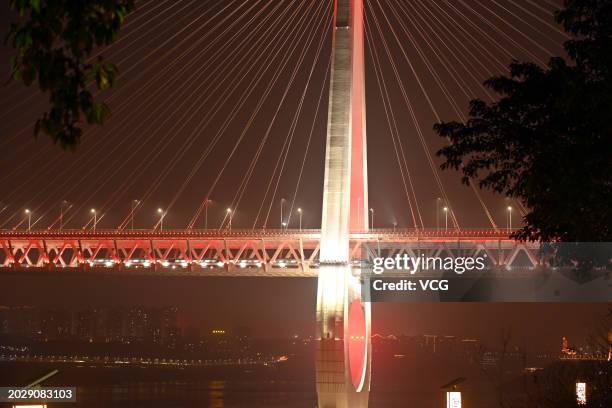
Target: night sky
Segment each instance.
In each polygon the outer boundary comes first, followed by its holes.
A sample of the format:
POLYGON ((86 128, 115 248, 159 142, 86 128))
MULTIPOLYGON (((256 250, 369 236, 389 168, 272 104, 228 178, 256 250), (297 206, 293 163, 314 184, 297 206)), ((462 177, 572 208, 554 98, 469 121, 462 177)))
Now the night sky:
MULTIPOLYGON (((23 221, 23 209, 32 209, 36 227, 46 228, 57 216, 63 199, 73 204, 68 216, 68 228, 79 228, 88 222, 90 207, 102 214, 98 228, 115 228, 129 212, 131 199, 144 200, 136 219, 137 228, 151 228, 157 219, 156 208, 167 209, 166 228, 184 228, 207 195, 213 200, 209 210, 209 226, 218 226, 226 206, 235 209, 234 228, 279 227, 280 198, 289 199, 289 206, 304 208, 304 227, 319 228, 323 182, 330 34, 331 1, 313 2, 267 0, 199 1, 195 0, 169 1, 143 0, 128 18, 117 43, 99 52, 119 66, 120 78, 116 88, 100 95, 110 106, 114 114, 102 128, 88 128, 76 152, 63 152, 44 135, 32 137, 34 120, 46 109, 45 97, 14 83, 7 83, 10 48, 0 48, 0 61, 6 61, 0 96, 0 206, 0 228, 11 228, 23 221)), ((564 36, 554 24, 551 12, 560 1, 512 1, 370 0, 366 2, 366 91, 370 206, 375 209, 375 227, 410 227, 412 222, 390 131, 396 125, 414 184, 414 192, 424 227, 435 227, 435 201, 441 194, 419 139, 418 127, 437 167, 441 160, 433 155, 446 142, 431 131, 437 115, 443 120, 461 119, 472 97, 490 98, 480 84, 491 75, 503 73, 511 59, 545 61, 552 55, 562 55, 564 36), (395 66, 415 113, 416 123, 411 117, 395 75, 395 66), (396 123, 389 123, 381 90, 386 87, 396 123), (377 82, 376 57, 382 68, 382 83, 377 82)), ((190 324, 202 326, 251 326, 258 335, 308 334, 314 326, 315 280, 109 277, 30 277, 0 276, 0 304, 176 304, 185 310, 190 324)), ((394 304, 374 306, 374 332, 415 334, 430 332, 486 337, 494 342, 500 327, 511 324, 519 341, 555 348, 562 334, 583 338, 607 305, 394 304), (547 320, 545 335, 540 331, 547 320)), ((460 184, 458 173, 438 171, 461 227, 491 227, 481 205, 469 188, 460 184)), ((480 192, 497 225, 506 226, 505 198, 480 192)), ((1 27, 4 31, 12 17, 3 1, 1 27)), ((195 225, 203 228, 202 216, 195 225)))

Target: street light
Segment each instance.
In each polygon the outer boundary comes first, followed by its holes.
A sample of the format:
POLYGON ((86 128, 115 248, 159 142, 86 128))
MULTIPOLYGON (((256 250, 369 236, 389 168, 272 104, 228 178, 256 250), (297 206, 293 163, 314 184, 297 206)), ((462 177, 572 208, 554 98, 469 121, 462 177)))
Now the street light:
POLYGON ((280 203, 280 218, 281 230, 283 226, 284 228, 283 214, 283 207, 286 200, 283 198, 281 198, 280 203))
POLYGON ((393 230, 394 234, 396 232, 397 222, 393 222, 393 230))
POLYGON ((131 230, 134 230, 134 215, 136 207, 140 204, 140 201, 135 199, 131 201, 131 211, 130 215, 131 223, 131 230))
POLYGON ((28 231, 32 230, 31 229, 31 211, 29 209, 25 209, 25 214, 27 215, 28 219, 28 231))
POLYGON ((511 230, 512 228, 512 207, 510 206, 507 207, 508 215, 508 230, 511 230))
POLYGON ((371 228, 375 227, 374 226, 374 210, 375 209, 371 208, 369 210, 371 214, 371 220, 370 225, 371 223, 371 228))
POLYGON ((160 226, 160 231, 163 230, 163 221, 166 214, 164 210, 162 208, 158 208, 157 211, 159 215, 160 213, 160 222, 159 220, 160 226))
POLYGON ((444 206, 443 209, 445 216, 445 229, 447 232, 448 228, 448 207, 444 206))
POLYGON ((8 204, 3 206, 2 205, 2 203, 0 203, 0 205, 3 208, 0 208, 0 214, 6 210, 7 207, 8 209, 8 204))
POLYGON ((299 229, 301 232, 302 228, 302 210, 303 209, 299 208, 297 210, 299 217, 299 229))
POLYGON ((96 210, 92 208, 90 211, 93 215, 93 229, 94 233, 96 231, 97 221, 97 214, 96 210))
POLYGON ((441 200, 440 196, 439 198, 438 196, 436 199, 436 210, 435 214, 436 222, 436 231, 439 231, 439 214, 440 210, 439 208, 441 200))
POLYGON ((229 218, 228 225, 229 231, 231 231, 231 227, 233 215, 231 208, 227 208, 226 211, 226 213, 229 218))
POLYGON ((288 223, 284 222, 281 224, 283 229, 286 230, 287 228, 287 224, 288 223))
POLYGON ((209 198, 206 198, 204 205, 205 205, 205 229, 207 229, 208 223, 208 206, 211 201, 209 198))
POLYGON ((69 202, 67 200, 63 200, 60 205, 60 224, 59 226, 60 232, 63 228, 63 222, 64 210, 64 206, 70 205, 69 204, 69 202))

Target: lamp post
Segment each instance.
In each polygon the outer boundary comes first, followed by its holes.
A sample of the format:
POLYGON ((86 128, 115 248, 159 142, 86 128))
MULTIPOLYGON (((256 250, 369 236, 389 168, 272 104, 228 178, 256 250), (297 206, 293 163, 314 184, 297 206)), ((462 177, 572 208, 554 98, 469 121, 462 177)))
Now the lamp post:
POLYGON ((287 223, 285 222, 284 222, 280 225, 282 225, 282 229, 286 231, 287 227, 287 223))
POLYGON ((166 214, 164 210, 162 208, 158 208, 157 212, 160 214, 160 231, 163 230, 163 221, 166 214))
POLYGON ((205 229, 209 228, 208 227, 208 206, 211 201, 209 198, 206 198, 205 203, 205 229))
POLYGON ((302 228, 302 210, 303 209, 299 208, 297 210, 299 218, 299 229, 301 232, 302 228))
POLYGON ((227 208, 226 211, 227 215, 229 218, 228 225, 229 231, 231 231, 232 225, 233 212, 232 212, 231 208, 227 208))
POLYGON ((393 230, 394 234, 396 232, 397 222, 393 222, 393 230))
POLYGON ((440 227, 439 225, 439 221, 440 205, 441 199, 442 198, 438 197, 436 199, 436 209, 435 213, 436 223, 436 231, 439 231, 440 227))
POLYGON ((445 231, 449 230, 448 229, 448 207, 444 206, 443 209, 445 216, 445 231))
POLYGON ((508 230, 511 230, 512 228, 512 207, 510 206, 507 207, 508 215, 508 230))
POLYGON ((96 210, 92 208, 90 211, 93 215, 93 229, 94 233, 96 231, 97 221, 97 212, 96 210))
POLYGON ((281 198, 280 203, 280 220, 281 228, 282 230, 284 225, 283 216, 283 207, 286 200, 283 198, 281 198))
POLYGON ((2 205, 2 203, 0 203, 0 205, 3 208, 0 208, 0 214, 5 211, 8 206, 8 204, 3 206, 2 205))
POLYGON ((27 215, 28 219, 28 231, 32 230, 31 229, 31 211, 29 209, 25 209, 25 214, 27 215))
POLYGON ((371 220, 370 225, 371 223, 371 228, 374 228, 374 209, 372 208, 369 209, 371 216, 371 220))
POLYGON ((69 204, 67 200, 63 200, 60 205, 60 213, 59 228, 60 232, 63 228, 63 222, 64 210, 64 206, 70 205, 69 204))
POLYGON ((134 230, 134 215, 136 207, 140 204, 140 201, 135 199, 131 201, 131 211, 130 215, 131 225, 131 230, 134 230))

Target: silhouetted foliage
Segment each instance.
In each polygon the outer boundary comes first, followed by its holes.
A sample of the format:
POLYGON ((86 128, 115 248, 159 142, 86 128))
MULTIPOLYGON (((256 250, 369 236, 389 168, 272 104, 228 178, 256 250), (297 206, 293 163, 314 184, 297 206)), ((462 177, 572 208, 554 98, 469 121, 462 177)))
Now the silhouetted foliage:
POLYGON ((10 63, 11 77, 28 85, 37 85, 41 91, 49 93, 50 109, 36 122, 35 135, 42 131, 49 135, 64 148, 73 148, 80 142, 82 117, 90 124, 101 124, 111 114, 108 106, 102 102, 96 102, 90 90, 93 83, 100 91, 114 85, 118 72, 116 66, 100 56, 94 59, 89 58, 94 48, 114 42, 127 13, 134 8, 134 0, 93 0, 81 1, 59 0, 10 0, 11 7, 20 14, 19 21, 12 24, 6 39, 17 51, 10 63))
POLYGON ((521 200, 529 210, 524 219, 525 226, 515 237, 528 240, 612 241, 612 3, 608 0, 565 0, 565 8, 556 13, 556 19, 573 38, 565 43, 569 61, 561 57, 551 58, 546 68, 527 62, 512 61, 508 75, 491 78, 484 84, 500 96, 495 103, 487 103, 478 99, 470 102, 470 118, 467 123, 452 122, 435 124, 434 128, 440 136, 447 138, 452 143, 437 153, 446 159, 441 168, 461 170, 464 184, 473 178, 481 187, 521 200))
POLYGON ((558 361, 535 373, 532 377, 530 386, 533 390, 530 394, 530 402, 522 407, 547 408, 599 408, 610 407, 612 403, 612 372, 609 361, 578 361, 558 361), (576 382, 585 382, 587 386, 587 403, 581 406, 577 401, 576 396, 576 382))

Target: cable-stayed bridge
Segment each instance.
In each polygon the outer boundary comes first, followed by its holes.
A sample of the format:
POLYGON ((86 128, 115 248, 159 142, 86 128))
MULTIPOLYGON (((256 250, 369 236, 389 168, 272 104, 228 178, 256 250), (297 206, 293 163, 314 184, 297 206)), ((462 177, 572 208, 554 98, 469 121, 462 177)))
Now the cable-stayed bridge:
MULTIPOLYGON (((510 58, 520 55, 544 66, 554 40, 564 36, 550 20, 553 3, 494 1, 390 0, 345 0, 312 2, 242 1, 225 2, 144 2, 142 11, 126 23, 133 26, 117 43, 120 68, 125 63, 127 84, 105 98, 122 119, 90 132, 76 159, 62 169, 44 148, 1 174, 0 183, 18 182, 19 188, 7 188, 2 202, 33 203, 24 210, 0 207, 0 229, 0 270, 78 271, 84 273, 102 271, 221 276, 310 276, 318 278, 316 370, 319 408, 367 408, 371 361, 371 315, 367 294, 362 293, 361 273, 375 257, 413 254, 460 256, 486 254, 494 266, 505 269, 521 258, 528 267, 538 267, 537 245, 514 242, 510 237, 513 209, 518 215, 527 212, 521 202, 506 201, 501 212, 507 228, 474 184, 453 198, 433 157, 434 145, 427 136, 431 124, 449 116, 465 121, 464 102, 476 96, 495 99, 481 84, 484 78, 503 71, 510 58), (403 200, 392 229, 373 229, 375 208, 387 206, 386 198, 403 200), (461 221, 461 204, 468 192, 489 228, 467 229, 461 221), (207 227, 210 196, 225 195, 227 206, 218 229, 197 229, 203 217, 207 227), (184 200, 197 206, 184 229, 163 229, 165 220, 184 200), (156 210, 158 219, 151 231, 134 229, 134 216, 162 196, 165 203, 156 210), (298 197, 321 208, 320 230, 301 229, 302 213, 298 197), (116 220, 116 229, 101 229, 101 222, 138 189, 126 217, 116 220), (391 159, 372 160, 380 131, 390 136, 391 159), (322 194, 314 199, 302 191, 313 178, 323 185, 322 194), (237 229, 236 213, 250 212, 252 228, 237 229), (273 207, 280 201, 280 230, 270 229, 273 207), (314 160, 317 133, 326 134, 324 153, 314 160), (377 97, 376 104, 366 103, 366 75, 377 97), (82 213, 88 216, 80 229, 67 229, 82 213), (292 218, 298 212, 300 229, 288 229, 292 218), (368 177, 378 169, 387 169, 390 161, 394 170, 368 177), (396 185, 391 195, 380 190, 396 185), (412 167, 419 160, 427 171, 412 167), (87 207, 95 196, 100 205, 87 207), (426 208, 435 203, 433 218, 426 208), (162 31, 174 21, 173 32, 162 31), (326 133, 316 126, 326 123, 326 133), (279 200, 284 192, 292 198, 279 200), (379 112, 376 122, 370 112, 379 112)), ((6 117, 35 98, 22 94, 21 101, 5 110, 6 117)), ((12 143, 29 128, 23 127, 2 143, 12 143)), ((16 158, 28 148, 26 143, 11 152, 16 158)))

